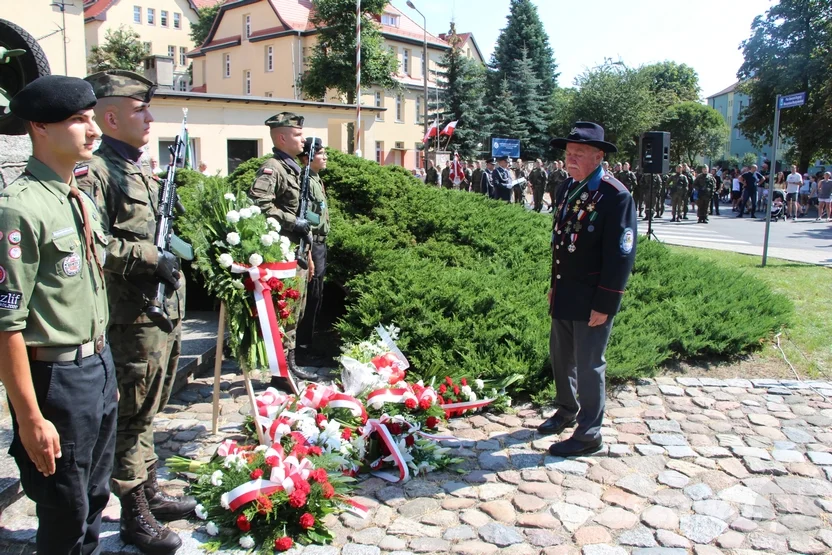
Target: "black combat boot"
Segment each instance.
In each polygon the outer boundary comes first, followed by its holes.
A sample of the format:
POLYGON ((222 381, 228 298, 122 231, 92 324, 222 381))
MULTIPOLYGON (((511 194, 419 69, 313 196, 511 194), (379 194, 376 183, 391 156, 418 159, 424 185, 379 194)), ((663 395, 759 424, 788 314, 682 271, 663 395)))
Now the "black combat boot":
POLYGON ((309 372, 300 367, 296 364, 295 353, 295 349, 288 350, 287 361, 288 368, 294 377, 306 381, 317 382, 319 379, 317 373, 309 372))
POLYGON ((181 540, 178 535, 158 522, 149 509, 143 485, 139 485, 121 498, 120 538, 125 545, 134 545, 142 552, 149 555, 173 555, 182 544, 181 540))
POLYGON ((178 520, 186 518, 192 514, 197 504, 195 498, 191 496, 175 497, 164 493, 159 487, 156 472, 156 465, 154 464, 148 471, 148 480, 143 484, 144 492, 150 512, 159 520, 166 521, 178 520))

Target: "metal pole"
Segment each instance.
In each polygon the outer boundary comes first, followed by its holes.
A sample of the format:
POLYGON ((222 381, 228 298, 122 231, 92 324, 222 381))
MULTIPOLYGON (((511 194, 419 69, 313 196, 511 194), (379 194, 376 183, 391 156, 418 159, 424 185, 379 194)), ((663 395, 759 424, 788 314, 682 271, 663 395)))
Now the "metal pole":
POLYGON ((360 146, 361 88, 361 0, 357 0, 356 21, 356 92, 355 96, 356 106, 356 119, 354 133, 354 154, 359 157, 362 157, 361 147, 360 146))
MULTIPOLYGON (((421 15, 423 19, 423 57, 422 70, 423 74, 424 116, 424 136, 427 136, 428 130, 428 104, 429 100, 428 95, 428 71, 429 63, 427 45, 426 16, 414 5, 412 1, 408 0, 406 5, 421 15)), ((424 147, 424 167, 427 172, 428 167, 427 164, 427 150, 429 146, 429 140, 424 147)))
POLYGON ((769 192, 766 211, 766 222, 762 260, 762 267, 766 267, 768 246, 770 234, 771 212, 774 191, 772 175, 776 176, 777 158, 777 149, 779 141, 780 107, 779 109, 781 95, 778 94, 776 97, 774 126, 772 148, 772 165, 769 172, 769 192))

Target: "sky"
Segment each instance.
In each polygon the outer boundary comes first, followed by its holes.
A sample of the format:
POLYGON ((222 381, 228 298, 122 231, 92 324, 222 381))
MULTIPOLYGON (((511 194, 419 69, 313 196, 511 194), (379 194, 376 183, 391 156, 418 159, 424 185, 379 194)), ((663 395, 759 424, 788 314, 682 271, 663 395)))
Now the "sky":
MULTIPOLYGON (((604 63, 606 58, 633 67, 667 60, 689 65, 698 72, 702 99, 728 87, 736 81, 736 73, 743 61, 740 43, 750 35, 750 26, 755 16, 764 14, 777 1, 767 0, 534 0, 553 49, 561 87, 572 86, 576 77, 585 71, 604 63)), ((448 30, 451 19, 456 21, 457 32, 472 32, 485 60, 489 61, 500 30, 505 27, 509 8, 509 0, 412 0, 415 6, 426 16, 428 32, 437 35, 448 30)), ((393 4, 421 25, 422 16, 406 6, 406 0, 392 0, 393 4)))

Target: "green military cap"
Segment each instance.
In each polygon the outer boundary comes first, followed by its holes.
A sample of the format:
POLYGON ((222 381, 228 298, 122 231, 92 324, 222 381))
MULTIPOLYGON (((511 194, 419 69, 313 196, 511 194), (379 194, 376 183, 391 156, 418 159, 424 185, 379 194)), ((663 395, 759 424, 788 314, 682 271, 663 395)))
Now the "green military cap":
POLYGON ((154 83, 137 73, 125 70, 107 70, 87 76, 85 80, 91 84, 98 99, 109 97, 125 97, 149 103, 157 88, 154 83))
POLYGON ((79 78, 56 75, 47 75, 33 81, 16 94, 9 104, 9 108, 12 114, 23 120, 41 123, 55 123, 66 120, 75 113, 92 108, 96 105, 97 100, 90 85, 79 78))
POLYGON ((289 127, 298 128, 303 128, 304 121, 304 117, 290 112, 282 112, 267 119, 264 123, 271 128, 289 127))

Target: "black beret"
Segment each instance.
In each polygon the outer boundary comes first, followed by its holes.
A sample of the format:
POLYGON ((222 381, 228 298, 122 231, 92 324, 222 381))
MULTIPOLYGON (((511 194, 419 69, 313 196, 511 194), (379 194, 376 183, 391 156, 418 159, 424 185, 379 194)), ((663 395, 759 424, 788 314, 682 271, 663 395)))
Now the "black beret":
MULTIPOLYGON (((310 151, 312 144, 312 136, 305 139, 302 155, 307 155, 310 151)), ((322 142, 321 138, 315 138, 315 154, 324 148, 322 142)))
POLYGON ((32 122, 45 123, 54 123, 66 120, 77 112, 93 108, 97 101, 91 85, 83 79, 58 75, 49 75, 38 78, 27 85, 10 101, 9 108, 11 113, 21 119, 32 122))

